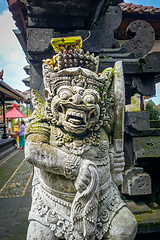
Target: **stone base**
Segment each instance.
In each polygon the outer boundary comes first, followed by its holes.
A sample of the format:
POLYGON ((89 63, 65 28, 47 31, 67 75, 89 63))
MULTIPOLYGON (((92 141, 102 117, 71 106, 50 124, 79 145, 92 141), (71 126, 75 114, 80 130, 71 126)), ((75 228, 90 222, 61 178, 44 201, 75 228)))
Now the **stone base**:
POLYGON ((8 138, 6 139, 0 139, 0 160, 1 160, 12 152, 16 149, 15 143, 16 143, 14 138, 8 138))

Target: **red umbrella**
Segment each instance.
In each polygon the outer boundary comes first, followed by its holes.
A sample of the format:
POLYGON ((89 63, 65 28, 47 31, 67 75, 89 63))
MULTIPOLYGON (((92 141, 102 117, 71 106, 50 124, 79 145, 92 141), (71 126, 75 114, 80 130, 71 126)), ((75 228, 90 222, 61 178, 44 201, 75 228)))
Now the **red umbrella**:
MULTIPOLYGON (((13 104, 13 109, 8 112, 5 114, 5 118, 11 119, 11 131, 12 129, 12 119, 17 118, 27 118, 27 116, 22 113, 17 109, 17 105, 15 104, 13 104)), ((7 121, 7 127, 8 125, 8 119, 7 121)), ((0 118, 3 118, 3 114, 2 116, 0 118)), ((18 122, 19 124, 19 119, 18 122)), ((7 128, 8 130, 8 127, 7 128)))
MULTIPOLYGON (((5 116, 7 118, 27 118, 27 116, 22 113, 17 109, 17 105, 15 104, 13 104, 13 109, 6 113, 5 116)), ((1 118, 3 118, 3 116, 0 117, 1 118)))

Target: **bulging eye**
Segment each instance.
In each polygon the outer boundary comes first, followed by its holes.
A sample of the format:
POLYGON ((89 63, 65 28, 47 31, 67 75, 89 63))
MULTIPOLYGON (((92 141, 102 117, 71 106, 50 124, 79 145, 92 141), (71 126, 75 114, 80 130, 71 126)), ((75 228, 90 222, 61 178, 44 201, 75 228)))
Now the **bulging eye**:
POLYGON ((80 90, 79 93, 82 97, 82 94, 83 96, 84 90, 80 90))
POLYGON ((64 91, 60 93, 59 96, 62 100, 66 100, 70 98, 72 95, 70 91, 64 91))
POLYGON ((61 88, 58 92, 58 94, 59 98, 63 100, 67 100, 73 95, 71 90, 68 88, 61 88))
POLYGON ((98 92, 92 89, 89 89, 85 91, 83 95, 83 101, 87 104, 96 104, 98 102, 99 98, 99 96, 98 92))
POLYGON ((84 96, 83 101, 87 104, 95 104, 96 100, 95 102, 95 97, 93 95, 89 94, 88 94, 84 96))

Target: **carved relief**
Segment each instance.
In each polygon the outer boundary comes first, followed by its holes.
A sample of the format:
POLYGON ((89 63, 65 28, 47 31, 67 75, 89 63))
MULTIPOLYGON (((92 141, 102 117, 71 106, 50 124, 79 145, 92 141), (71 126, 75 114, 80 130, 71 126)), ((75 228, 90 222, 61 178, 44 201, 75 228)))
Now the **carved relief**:
MULTIPOLYGON (((100 76, 88 69, 83 67, 63 68, 56 72, 46 63, 43 64, 43 70, 46 102, 44 103, 38 95, 32 89, 32 95, 34 111, 31 118, 26 135, 26 150, 25 148, 26 159, 35 166, 35 171, 33 183, 32 204, 29 216, 30 226, 28 232, 28 239, 34 239, 34 233, 30 233, 34 220, 40 225, 47 228, 50 234, 59 238, 72 239, 103 239, 114 239, 114 235, 112 231, 114 224, 119 217, 126 218, 121 211, 124 211, 132 224, 127 226, 130 231, 129 237, 125 236, 125 239, 133 240, 136 233, 136 222, 131 212, 126 208, 125 204, 120 198, 117 186, 122 183, 122 173, 124 166, 123 141, 123 122, 124 100, 124 89, 122 63, 117 61, 114 69, 105 69, 100 76)), ((116 232, 120 239, 124 239, 119 232, 116 232)), ((68 54, 74 54, 73 50, 66 53, 68 54)))

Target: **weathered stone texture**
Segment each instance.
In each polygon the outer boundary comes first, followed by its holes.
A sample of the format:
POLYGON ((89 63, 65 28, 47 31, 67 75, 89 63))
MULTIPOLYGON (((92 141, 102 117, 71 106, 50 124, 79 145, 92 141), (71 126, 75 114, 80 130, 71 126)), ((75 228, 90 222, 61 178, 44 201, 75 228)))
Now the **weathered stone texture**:
POLYGON ((52 37, 54 36, 54 31, 51 29, 32 28, 28 28, 27 35, 28 40, 27 43, 27 48, 29 55, 29 60, 32 61, 37 62, 37 61, 42 63, 42 59, 44 58, 53 56, 54 52, 50 42, 52 37))
POLYGON ((149 120, 149 113, 147 111, 144 111, 140 112, 126 112, 125 115, 125 123, 126 131, 131 128, 137 130, 137 131, 139 130, 143 131, 144 130, 148 130, 150 129, 149 120))
POLYGON ((133 140, 133 147, 134 151, 135 159, 148 158, 159 158, 160 156, 160 136, 150 136, 146 137, 135 137, 133 140))
POLYGON ((144 173, 140 174, 138 174, 135 176, 130 180, 128 180, 128 188, 129 192, 127 193, 131 196, 136 195, 142 195, 151 194, 152 190, 151 189, 151 179, 149 175, 150 174, 144 173))
POLYGON ((100 31, 101 41, 101 45, 100 43, 101 49, 119 48, 119 44, 118 42, 114 37, 114 30, 117 29, 120 24, 122 20, 122 12, 120 7, 119 5, 117 6, 109 6, 106 11, 102 16, 100 20, 98 22, 97 20, 96 26, 93 27, 93 29, 103 29, 103 31, 100 31))
POLYGON ((122 189, 122 193, 127 194, 128 194, 131 196, 138 195, 142 195, 151 194, 151 179, 148 173, 143 173, 143 168, 133 167, 124 172, 123 179, 122 189))
POLYGON ((155 38, 155 34, 153 29, 149 23, 145 21, 141 20, 139 20, 131 22, 126 31, 132 35, 134 36, 134 38, 130 40, 125 41, 122 45, 121 48, 124 53, 134 52, 135 56, 135 58, 143 57, 145 55, 151 50, 154 44, 155 38))

